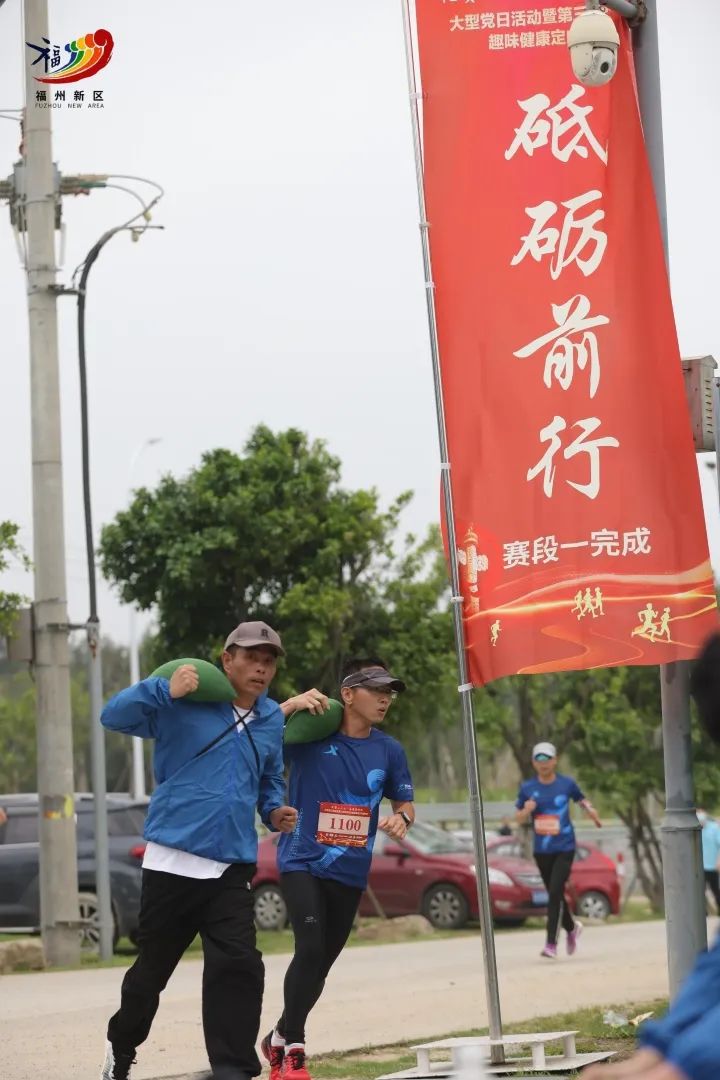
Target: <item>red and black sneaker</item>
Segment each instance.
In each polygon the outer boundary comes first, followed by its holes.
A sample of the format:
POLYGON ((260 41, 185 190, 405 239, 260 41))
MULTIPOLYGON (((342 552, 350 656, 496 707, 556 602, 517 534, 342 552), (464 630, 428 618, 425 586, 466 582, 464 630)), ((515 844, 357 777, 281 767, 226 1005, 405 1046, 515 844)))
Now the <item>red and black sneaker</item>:
POLYGON ((306 1057, 304 1049, 300 1048, 293 1048, 285 1052, 283 1066, 281 1074, 282 1080, 289 1078, 292 1080, 312 1080, 306 1066, 306 1057))
POLYGON ((270 1065, 270 1080, 281 1080, 282 1074, 282 1068, 285 1055, 285 1051, 283 1046, 273 1046, 271 1040, 273 1032, 269 1032, 262 1040, 261 1045, 261 1052, 270 1065))

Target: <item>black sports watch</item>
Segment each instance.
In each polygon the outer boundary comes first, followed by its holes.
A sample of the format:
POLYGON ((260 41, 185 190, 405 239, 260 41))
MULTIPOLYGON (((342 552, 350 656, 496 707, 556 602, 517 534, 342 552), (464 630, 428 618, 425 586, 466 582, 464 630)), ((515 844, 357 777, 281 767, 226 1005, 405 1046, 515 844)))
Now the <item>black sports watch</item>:
POLYGON ((396 812, 399 814, 405 823, 407 829, 410 829, 413 823, 412 819, 409 816, 406 812, 402 811, 396 812))

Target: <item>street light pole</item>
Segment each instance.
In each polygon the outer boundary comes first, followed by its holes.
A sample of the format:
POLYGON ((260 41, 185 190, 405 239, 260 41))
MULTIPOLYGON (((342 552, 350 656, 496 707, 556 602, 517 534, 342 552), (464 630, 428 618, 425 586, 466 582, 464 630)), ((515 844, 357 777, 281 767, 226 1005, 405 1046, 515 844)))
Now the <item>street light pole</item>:
MULTIPOLYGON (((132 737, 132 760, 131 793, 134 799, 146 798, 144 740, 138 737, 132 737)), ((129 643, 130 682, 133 686, 140 678, 139 651, 139 644, 137 628, 136 610, 134 604, 130 606, 129 619, 129 643)), ((132 492, 132 481, 134 470, 144 450, 161 442, 161 437, 150 437, 140 444, 133 455, 129 469, 128 490, 132 492)))
MULTIPOLYGON (((25 110, 23 135, 26 179, 24 214, 27 232, 27 274, 31 383, 34 588, 34 673, 37 692, 37 740, 40 856, 40 900, 43 948, 49 966, 76 966, 80 955, 77 862, 74 805, 73 759, 65 557, 55 255, 55 197, 51 125, 52 110, 35 108, 35 83, 29 58, 25 63, 25 110)), ((49 37, 47 0, 24 0, 24 41, 40 43, 49 37)))
MULTIPOLYGON (((698 954, 707 947, 704 877, 701 850, 701 829, 696 814, 692 767, 689 668, 688 662, 676 662, 660 667, 663 747, 665 772, 666 808, 661 827, 668 960, 671 997, 675 997, 682 983, 693 967, 698 954)), ((640 107, 667 263, 669 259, 658 28, 658 0, 646 0, 647 15, 635 36, 635 61, 640 107)))

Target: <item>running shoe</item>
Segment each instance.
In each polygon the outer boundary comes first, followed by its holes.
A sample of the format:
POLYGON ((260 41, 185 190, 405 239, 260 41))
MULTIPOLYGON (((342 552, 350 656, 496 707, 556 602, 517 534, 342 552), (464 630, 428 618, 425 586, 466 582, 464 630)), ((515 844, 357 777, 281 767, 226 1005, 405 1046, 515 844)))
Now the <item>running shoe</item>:
POLYGON ((577 949, 578 940, 583 930, 583 925, 579 920, 575 920, 575 925, 573 931, 567 933, 567 943, 566 941, 567 954, 570 956, 574 955, 577 949))
POLYGON ((261 1045, 261 1052, 270 1065, 270 1072, 269 1076, 270 1080, 281 1080, 282 1074, 282 1068, 285 1055, 285 1051, 284 1046, 274 1046, 271 1041, 273 1032, 269 1032, 262 1040, 261 1045))
POLYGON ((124 1051, 107 1040, 105 1059, 102 1068, 100 1080, 130 1080, 132 1066, 136 1063, 135 1051, 124 1051))
POLYGON ((290 1078, 290 1080, 312 1080, 306 1066, 306 1058, 305 1051, 299 1048, 296 1048, 286 1051, 281 1074, 282 1079, 290 1078))
POLYGON ((553 959, 557 958, 557 945, 549 943, 547 943, 544 948, 541 952, 540 956, 545 958, 549 958, 553 959))

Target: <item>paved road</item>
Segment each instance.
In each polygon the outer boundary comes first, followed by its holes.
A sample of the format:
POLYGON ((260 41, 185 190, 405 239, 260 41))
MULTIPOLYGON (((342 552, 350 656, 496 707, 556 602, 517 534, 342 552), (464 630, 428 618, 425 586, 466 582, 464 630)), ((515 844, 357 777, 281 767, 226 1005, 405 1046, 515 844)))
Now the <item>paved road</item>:
MULTIPOLYGON (((325 995, 308 1029, 308 1042, 314 1053, 390 1043, 402 1038, 424 1039, 487 1024, 479 936, 349 949, 329 978, 325 995)), ((577 957, 550 962, 538 958, 543 934, 535 931, 500 934, 497 939, 504 1019, 517 1021, 586 1005, 605 1005, 652 999, 667 994, 664 922, 587 928, 577 957)), ((40 1075, 62 1080, 97 1078, 107 1018, 117 1006, 122 969, 104 969, 92 971, 0 976, 0 1074, 3 1080, 36 1080, 40 1075)), ((183 961, 165 992, 150 1040, 141 1050, 133 1080, 186 1076, 206 1067, 199 1015, 201 961, 183 961)), ((267 957, 267 985, 264 1029, 278 1016, 287 955, 267 957)))

